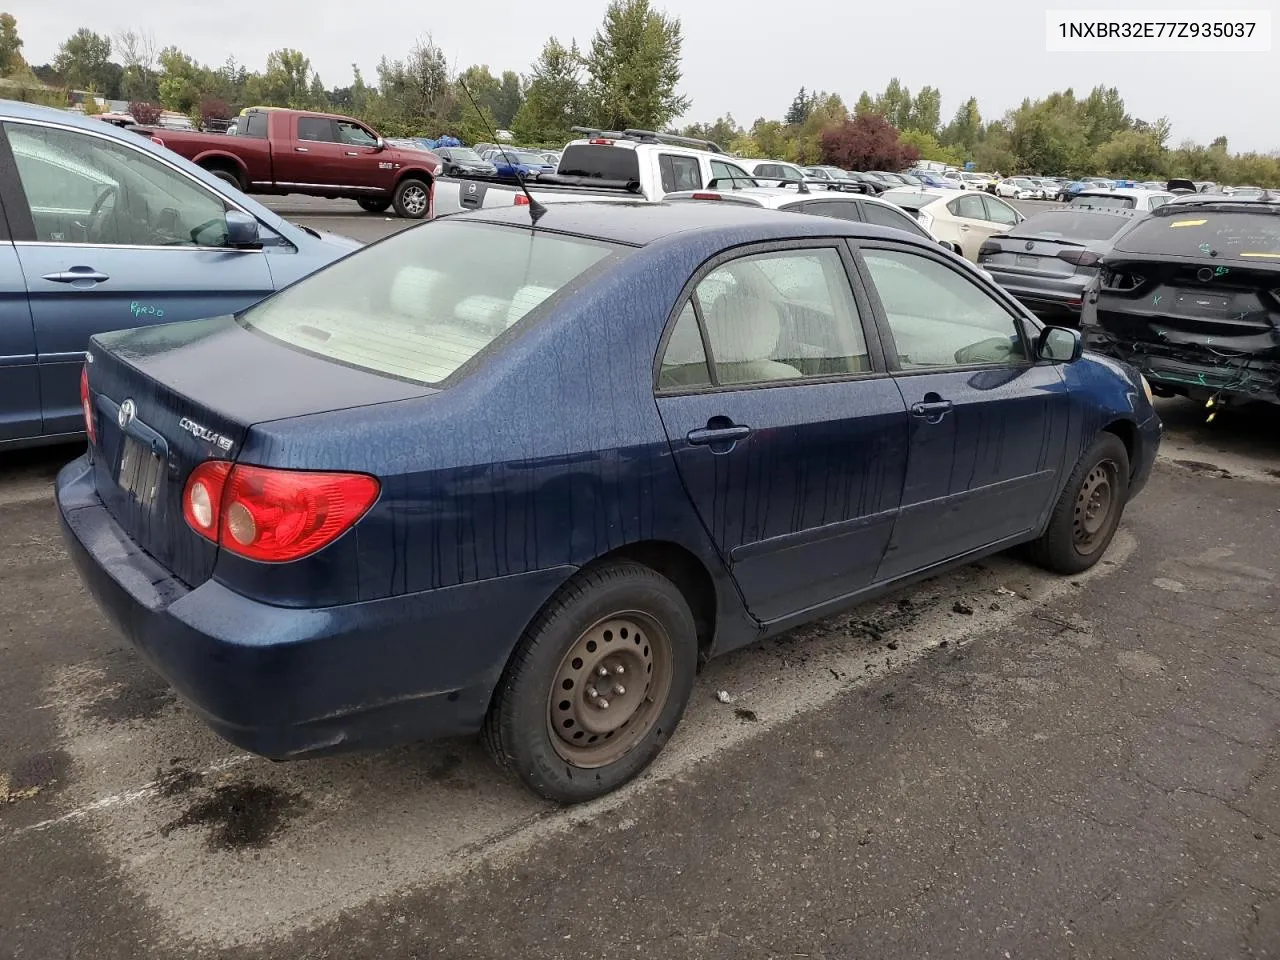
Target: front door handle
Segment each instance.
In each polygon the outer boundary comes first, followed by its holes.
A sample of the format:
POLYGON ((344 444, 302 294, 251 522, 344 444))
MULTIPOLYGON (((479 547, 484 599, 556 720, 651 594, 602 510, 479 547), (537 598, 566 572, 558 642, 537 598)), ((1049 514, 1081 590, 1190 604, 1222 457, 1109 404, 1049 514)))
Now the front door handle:
POLYGON ((109 276, 90 267, 76 266, 66 271, 56 272, 43 275, 42 279, 53 282, 74 284, 83 282, 86 286, 109 280, 109 276))
POLYGON ((686 441, 693 445, 709 445, 733 443, 750 435, 751 427, 744 425, 735 425, 733 426, 697 429, 690 431, 686 436, 686 441))
POLYGON ((309 148, 303 147, 294 147, 295 152, 309 152, 309 148))
POLYGON ((347 151, 346 154, 348 156, 357 156, 360 154, 356 151, 347 151))
POLYGON ((953 408, 953 401, 937 399, 914 403, 911 408, 912 416, 923 419, 931 423, 940 422, 953 408))

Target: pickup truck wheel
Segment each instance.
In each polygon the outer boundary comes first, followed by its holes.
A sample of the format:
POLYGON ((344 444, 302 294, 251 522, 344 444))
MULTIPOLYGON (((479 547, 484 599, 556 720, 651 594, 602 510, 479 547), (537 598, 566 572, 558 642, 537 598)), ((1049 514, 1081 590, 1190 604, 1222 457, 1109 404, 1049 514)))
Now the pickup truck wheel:
POLYGON ((1063 490, 1042 536, 1029 545, 1030 560, 1047 569, 1062 574, 1075 574, 1090 568, 1103 556, 1117 529, 1128 498, 1130 463, 1124 443, 1115 434, 1103 432, 1080 460, 1063 490))
POLYGON ((398 216, 409 219, 420 219, 426 216, 430 206, 430 186, 425 182, 415 178, 406 178, 399 183, 394 192, 392 201, 398 216))
POLYGON ((642 772, 662 749, 680 720, 692 690, 697 664, 696 630, 688 603, 675 585, 649 567, 622 561, 578 575, 562 588, 526 631, 498 684, 485 727, 485 740, 496 761, 538 795, 562 803, 587 801, 614 790, 642 772))
POLYGON ((213 176, 226 182, 238 189, 242 189, 242 185, 238 176, 234 173, 225 169, 209 169, 207 172, 213 176))
POLYGON ((381 213, 387 210, 391 205, 391 201, 387 199, 358 198, 356 203, 364 210, 371 213, 381 213))

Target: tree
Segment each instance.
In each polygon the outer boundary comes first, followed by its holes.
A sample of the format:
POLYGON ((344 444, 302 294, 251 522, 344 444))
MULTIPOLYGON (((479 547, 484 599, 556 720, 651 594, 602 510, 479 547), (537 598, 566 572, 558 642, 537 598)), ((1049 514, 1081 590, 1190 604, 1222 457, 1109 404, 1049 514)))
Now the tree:
POLYGON ((682 34, 680 20, 652 10, 649 0, 611 0, 600 29, 595 34, 586 60, 590 101, 595 110, 595 120, 599 126, 610 129, 641 128, 659 130, 688 109, 690 101, 675 92, 681 77, 682 34))
MULTIPOLYGON (((467 118, 472 127, 486 119, 492 124, 491 130, 497 127, 493 122, 496 118, 498 101, 501 95, 501 85, 498 79, 494 77, 487 65, 472 65, 458 76, 459 90, 456 99, 457 115, 455 121, 467 118), (470 102, 473 97, 481 113, 477 113, 477 107, 470 102)), ((485 133, 474 139, 487 140, 492 134, 485 133)), ((474 138, 462 136, 466 141, 474 138)))
POLYGON ((875 98, 873 109, 891 125, 899 129, 905 128, 911 118, 912 100, 909 90, 903 86, 897 77, 892 77, 884 92, 875 98))
POLYGON ((15 17, 9 13, 0 13, 0 75, 9 76, 23 69, 26 64, 20 53, 23 43, 17 31, 17 22, 15 17))
POLYGON ((956 147, 960 152, 967 155, 972 152, 982 134, 981 118, 976 98, 971 97, 960 106, 952 120, 942 131, 940 141, 943 145, 956 147))
POLYGON ((788 126, 799 126, 803 124, 810 114, 812 105, 810 99, 806 93, 806 89, 802 85, 785 116, 784 121, 788 126))
POLYGON ((150 34, 132 30, 118 32, 113 42, 113 47, 118 53, 122 66, 120 85, 120 97, 132 101, 150 101, 159 97, 155 42, 150 34))
POLYGON ((101 92, 105 85, 106 69, 112 49, 110 38, 99 35, 86 28, 81 28, 61 44, 53 65, 69 86, 78 89, 86 89, 101 92))
POLYGON ((523 83, 519 75, 514 71, 508 70, 503 72, 499 89, 494 106, 494 119, 499 128, 509 128, 513 123, 515 117, 523 103, 525 93, 523 83))
POLYGON ((697 123, 686 126, 679 132, 683 136, 699 139, 708 140, 715 143, 723 149, 745 134, 729 113, 710 124, 697 123))
POLYGON ((1091 150, 1131 127, 1131 121, 1125 110, 1125 105, 1116 88, 1099 86, 1093 89, 1087 97, 1080 102, 1080 121, 1086 133, 1091 150))
POLYGON ((153 126, 157 124, 162 114, 162 109, 158 104, 142 101, 134 101, 129 103, 129 113, 138 124, 145 126, 153 126))
POLYGON ((309 81, 312 73, 310 61, 302 52, 291 48, 281 48, 270 53, 267 58, 264 79, 266 91, 271 104, 299 108, 308 107, 309 81))
POLYGON ((881 169, 896 170, 905 168, 918 159, 919 155, 915 148, 901 142, 898 130, 876 113, 856 117, 826 131, 822 137, 822 161, 845 169, 860 170, 881 169))
POLYGON ((199 69, 193 59, 174 46, 170 45, 159 52, 160 78, 158 84, 159 98, 164 107, 173 111, 189 114, 197 104, 200 93, 198 79, 199 69))
POLYGON ((571 127, 583 123, 586 110, 584 85, 581 78, 583 58, 575 42, 566 47, 553 37, 547 40, 537 60, 532 64, 524 100, 513 121, 513 129, 520 140, 528 142, 565 142, 572 137, 571 127))
POLYGON ((937 88, 925 85, 916 95, 912 102, 909 114, 903 129, 918 131, 932 136, 936 135, 940 124, 941 94, 937 88))
POLYGON ((310 109, 321 110, 326 110, 330 108, 329 98, 318 73, 313 72, 307 95, 307 105, 310 109))
POLYGON ((822 137, 827 129, 838 127, 849 119, 849 112, 842 99, 836 94, 823 93, 813 94, 809 100, 808 114, 791 146, 783 156, 797 163, 809 165, 821 162, 823 154, 822 137))
POLYGON ((954 148, 941 145, 932 134, 918 130, 908 130, 901 133, 900 142, 917 150, 920 158, 944 163, 956 166, 962 165, 965 161, 965 157, 954 148))
POLYGON ((198 111, 202 128, 209 128, 217 121, 225 121, 230 120, 232 113, 230 106, 223 100, 210 96, 202 96, 199 102, 198 111))
POLYGON ((868 92, 864 90, 860 95, 856 102, 854 112, 856 116, 865 116, 875 112, 875 104, 872 98, 868 92))
POLYGON ((1094 152, 1093 165, 1102 175, 1115 177, 1130 176, 1146 179, 1160 175, 1164 166, 1164 152, 1155 131, 1123 130, 1098 147, 1094 152))
POLYGON ((416 42, 404 60, 391 60, 383 56, 377 68, 381 98, 380 106, 385 115, 377 125, 389 128, 393 135, 403 135, 429 131, 438 134, 447 124, 455 103, 453 88, 445 55, 428 34, 416 42))

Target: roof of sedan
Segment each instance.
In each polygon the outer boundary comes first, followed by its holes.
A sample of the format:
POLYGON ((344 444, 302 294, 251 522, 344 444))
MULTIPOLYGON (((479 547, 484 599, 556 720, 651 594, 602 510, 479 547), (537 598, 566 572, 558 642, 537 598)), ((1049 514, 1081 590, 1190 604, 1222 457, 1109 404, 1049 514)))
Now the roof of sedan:
MULTIPOLYGON (((676 234, 695 232, 707 233, 749 230, 763 240, 802 236, 898 236, 896 232, 852 221, 787 213, 759 206, 735 203, 655 203, 638 202, 575 202, 546 204, 546 213, 537 221, 540 228, 636 246, 643 246, 676 234)), ((509 208, 491 208, 455 216, 458 218, 527 227, 530 221, 528 206, 513 206, 509 208)))

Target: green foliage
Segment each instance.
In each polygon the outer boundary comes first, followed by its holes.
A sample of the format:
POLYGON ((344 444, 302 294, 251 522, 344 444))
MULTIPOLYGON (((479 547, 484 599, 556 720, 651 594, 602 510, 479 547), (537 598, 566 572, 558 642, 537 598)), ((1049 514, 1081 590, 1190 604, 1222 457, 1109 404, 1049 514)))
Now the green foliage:
POLYGON ((499 88, 493 108, 494 118, 499 128, 509 128, 523 103, 525 94, 524 85, 519 75, 515 71, 505 70, 502 75, 499 88))
POLYGON ((0 13, 0 76, 8 77, 21 70, 26 69, 26 64, 21 55, 21 49, 24 44, 17 31, 17 21, 10 13, 0 13))
POLYGON ((936 87, 924 86, 916 95, 911 104, 910 112, 902 129, 924 133, 931 137, 937 134, 941 120, 941 93, 936 87))
POLYGON ((894 77, 889 82, 884 92, 873 100, 873 112, 884 118, 892 126, 900 130, 908 127, 912 117, 913 101, 909 90, 902 85, 898 78, 894 77))
POLYGON ((808 119, 814 105, 813 99, 806 93, 806 88, 802 86, 793 101, 784 118, 784 122, 790 126, 800 126, 808 119))
POLYGON ((687 110, 691 101, 675 92, 681 78, 682 34, 680 20, 654 10, 648 0, 612 0, 606 10, 604 21, 594 37, 585 64, 588 75, 589 102, 594 110, 596 124, 607 129, 641 128, 659 130, 687 110))
POLYGON ((562 145, 573 137, 571 126, 582 125, 587 110, 582 74, 583 58, 575 42, 566 47, 553 36, 545 43, 537 61, 532 65, 523 103, 513 119, 513 131, 521 142, 558 142, 562 145))
POLYGON ((939 139, 941 144, 955 148, 963 155, 971 154, 983 135, 982 121, 976 98, 970 96, 957 110, 952 120, 942 131, 939 139))
POLYGON ((906 130, 901 133, 900 142, 913 148, 917 151, 921 159, 936 161, 956 166, 962 166, 966 158, 962 152, 954 148, 941 145, 935 136, 929 133, 916 130, 906 130))
POLYGON ((264 82, 264 91, 270 103, 302 109, 310 108, 309 95, 309 81, 312 73, 309 59, 300 51, 289 48, 282 48, 268 54, 264 82))
POLYGON ((112 46, 110 38, 96 34, 87 28, 80 28, 60 45, 59 52, 53 62, 53 66, 69 86, 75 89, 81 89, 105 93, 110 83, 108 67, 112 46))

